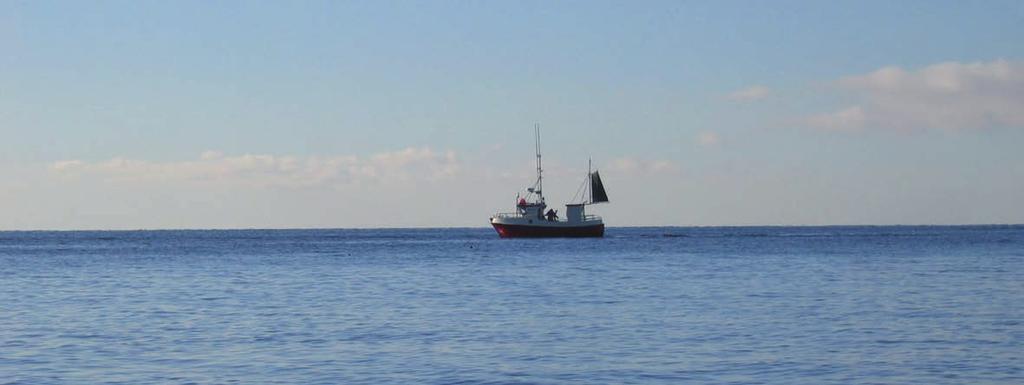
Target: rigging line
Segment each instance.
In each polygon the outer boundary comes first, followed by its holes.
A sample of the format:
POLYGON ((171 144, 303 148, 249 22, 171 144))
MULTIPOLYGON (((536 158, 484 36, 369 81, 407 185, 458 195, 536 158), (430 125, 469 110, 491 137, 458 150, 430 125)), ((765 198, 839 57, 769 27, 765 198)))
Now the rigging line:
POLYGON ((589 180, 589 175, 588 177, 584 179, 578 188, 571 201, 572 202, 577 202, 577 198, 578 198, 582 199, 578 202, 582 203, 586 203, 582 200, 585 199, 585 196, 580 196, 583 191, 589 180))

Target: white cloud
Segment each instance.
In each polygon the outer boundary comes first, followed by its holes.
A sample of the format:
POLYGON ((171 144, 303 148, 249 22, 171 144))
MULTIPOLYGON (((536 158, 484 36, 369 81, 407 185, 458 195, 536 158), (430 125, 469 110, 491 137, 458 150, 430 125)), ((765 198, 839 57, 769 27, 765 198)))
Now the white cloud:
POLYGON ((246 154, 237 156, 227 156, 217 151, 206 151, 196 160, 164 162, 118 158, 97 162, 86 162, 79 160, 58 161, 50 164, 50 170, 61 175, 72 176, 92 175, 114 180, 183 181, 213 181, 245 185, 294 187, 324 185, 338 185, 364 182, 413 181, 434 181, 453 177, 459 170, 460 166, 454 151, 437 152, 429 148, 415 148, 411 147, 399 151, 378 153, 367 158, 354 156, 302 157, 246 154))
POLYGON ((675 163, 665 160, 653 160, 641 159, 633 157, 623 157, 611 160, 609 164, 609 169, 624 174, 645 174, 652 173, 669 172, 677 169, 675 163))
POLYGON ((810 116, 806 119, 808 124, 812 126, 828 130, 841 131, 852 131, 861 129, 865 122, 865 116, 863 108, 859 106, 853 106, 838 111, 810 116))
MULTIPOLYGON (((34 204, 0 207, 6 215, 0 217, 0 228, 74 228, 81 229, 172 228, 485 226, 489 214, 510 209, 515 194, 533 183, 533 164, 512 168, 491 163, 487 157, 464 159, 455 152, 416 147, 363 156, 285 156, 261 154, 226 154, 209 151, 186 160, 164 161, 118 158, 95 161, 71 160, 27 167, 9 175, 6 188, 0 188, 0 198, 6 202, 30 202, 34 204), (516 175, 520 167, 526 175, 516 175)), ((668 160, 629 156, 593 165, 603 173, 608 191, 626 201, 638 199, 650 200, 665 196, 664 190, 651 187, 680 178, 680 166, 668 160)), ((565 166, 552 159, 545 170, 545 186, 552 206, 570 201, 580 184, 586 165, 565 166)), ((650 219, 624 210, 615 223, 625 224, 650 219)), ((655 205, 659 209, 669 203, 663 202, 655 205)), ((610 209, 605 205, 597 213, 610 209)))
POLYGON ((51 164, 50 168, 55 171, 59 171, 72 170, 80 167, 84 165, 84 162, 77 160, 69 160, 67 161, 58 161, 51 164))
POLYGON ((706 131, 698 134, 696 138, 697 142, 700 146, 707 147, 712 147, 718 145, 720 142, 720 137, 716 132, 706 131))
POLYGON ((952 130, 1003 127, 1024 127, 1024 76, 1024 63, 998 60, 990 62, 965 63, 949 62, 931 65, 915 71, 908 71, 898 67, 886 67, 867 74, 841 78, 835 83, 839 88, 851 92, 859 101, 857 106, 845 108, 837 112, 810 117, 807 121, 812 126, 829 129, 852 129, 866 127, 897 129, 941 129, 952 130))
POLYGON ((771 92, 770 88, 760 85, 755 85, 750 87, 732 92, 727 96, 730 100, 743 102, 748 101, 754 101, 763 99, 769 96, 771 92))

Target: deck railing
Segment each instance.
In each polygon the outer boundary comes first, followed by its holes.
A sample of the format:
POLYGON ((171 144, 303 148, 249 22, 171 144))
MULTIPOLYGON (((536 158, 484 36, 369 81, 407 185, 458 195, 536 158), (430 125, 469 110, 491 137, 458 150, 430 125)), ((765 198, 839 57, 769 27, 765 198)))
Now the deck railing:
MULTIPOLYGON (((504 213, 497 213, 493 214, 492 218, 523 218, 528 217, 517 212, 506 212, 504 213)), ((602 217, 595 215, 588 215, 583 215, 583 222, 598 221, 602 220, 602 217)), ((560 218, 559 221, 565 221, 565 218, 560 218)), ((531 216, 532 219, 536 217, 531 216)))
POLYGON ((519 213, 513 212, 507 212, 505 213, 496 213, 492 216, 495 218, 518 218, 525 217, 519 213))

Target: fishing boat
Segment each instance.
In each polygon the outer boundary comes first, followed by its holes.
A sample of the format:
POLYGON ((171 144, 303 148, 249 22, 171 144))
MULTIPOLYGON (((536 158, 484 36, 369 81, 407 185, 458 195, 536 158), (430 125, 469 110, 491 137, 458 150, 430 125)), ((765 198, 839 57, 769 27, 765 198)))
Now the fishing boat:
POLYGON ((490 222, 501 238, 552 237, 603 237, 605 226, 600 216, 586 214, 586 206, 609 201, 598 171, 592 171, 589 160, 587 175, 577 193, 579 200, 573 199, 573 203, 566 203, 565 219, 559 218, 556 210, 547 208, 543 193, 542 158, 540 148, 540 133, 539 126, 535 126, 536 168, 536 182, 527 190, 527 195, 516 194, 515 212, 496 213, 490 218, 490 222))

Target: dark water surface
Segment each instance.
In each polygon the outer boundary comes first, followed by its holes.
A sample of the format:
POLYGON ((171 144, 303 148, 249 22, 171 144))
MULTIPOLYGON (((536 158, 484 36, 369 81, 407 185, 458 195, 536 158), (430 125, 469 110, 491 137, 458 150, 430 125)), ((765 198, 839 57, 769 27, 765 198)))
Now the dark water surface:
POLYGON ((125 383, 438 384, 748 384, 1024 384, 1024 226, 970 226, 966 227, 848 227, 610 228, 605 239, 499 240, 491 229, 156 231, 124 232, 0 232, 0 383, 49 384, 125 383))

